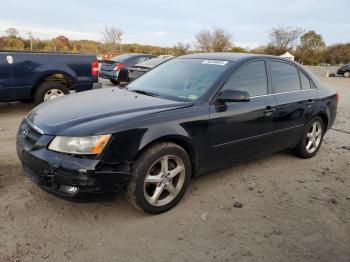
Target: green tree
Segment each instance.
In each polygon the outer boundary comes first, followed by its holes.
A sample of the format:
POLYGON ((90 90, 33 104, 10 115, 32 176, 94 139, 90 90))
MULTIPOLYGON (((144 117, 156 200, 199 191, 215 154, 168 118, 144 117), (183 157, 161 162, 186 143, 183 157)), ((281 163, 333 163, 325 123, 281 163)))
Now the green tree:
POLYGON ((53 39, 52 38, 51 44, 55 52, 56 51, 66 52, 71 50, 70 45, 69 39, 67 37, 63 36, 59 36, 53 39))
POLYGON ((250 53, 257 54, 268 54, 267 46, 263 45, 259 46, 250 50, 250 53))
POLYGON ((180 42, 178 42, 178 43, 174 45, 173 50, 173 54, 176 56, 185 55, 189 49, 190 48, 190 44, 188 42, 187 44, 180 42))
POLYGON ((296 59, 300 62, 305 64, 314 65, 321 63, 324 57, 325 48, 326 46, 324 41, 323 40, 322 35, 318 34, 314 31, 310 31, 306 33, 300 38, 300 44, 297 48, 296 55, 296 59))
POLYGON ((209 52, 221 52, 228 51, 232 48, 231 34, 220 28, 213 28, 213 30, 211 31, 206 29, 202 30, 195 35, 195 45, 200 51, 209 52))
POLYGON ((232 47, 231 52, 238 53, 248 53, 248 50, 242 47, 237 46, 233 46, 235 47, 232 47))
POLYGON ((8 28, 5 32, 9 35, 7 36, 13 37, 17 37, 19 34, 18 30, 15 28, 8 28))
POLYGON ((6 37, 4 43, 4 47, 5 49, 14 50, 24 50, 24 47, 25 45, 22 39, 18 37, 12 36, 8 37, 6 37))
POLYGON ((293 51, 295 46, 296 42, 302 34, 304 30, 300 28, 294 27, 276 26, 278 27, 274 27, 270 30, 268 46, 267 45, 266 51, 268 54, 275 55, 281 55, 288 51, 291 52, 293 51))
POLYGON ((334 64, 345 64, 350 62, 350 43, 346 43, 348 44, 337 44, 327 47, 326 51, 325 52, 325 58, 327 63, 334 64))

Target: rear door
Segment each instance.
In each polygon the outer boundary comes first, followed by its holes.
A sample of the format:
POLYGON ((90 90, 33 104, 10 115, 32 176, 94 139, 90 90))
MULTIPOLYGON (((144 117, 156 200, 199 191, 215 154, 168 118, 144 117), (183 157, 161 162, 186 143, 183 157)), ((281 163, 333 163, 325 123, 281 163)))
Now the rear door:
POLYGON ((271 60, 269 64, 271 75, 271 81, 275 99, 276 101, 276 111, 273 118, 274 124, 274 130, 275 134, 274 143, 277 148, 283 148, 295 146, 299 141, 305 124, 307 123, 311 116, 313 105, 315 102, 316 94, 315 89, 313 89, 310 80, 301 70, 291 63, 279 60, 271 60))
POLYGON ((234 160, 242 160, 251 158, 268 151, 272 148, 273 136, 273 118, 275 103, 273 96, 270 92, 268 77, 264 60, 254 60, 240 66, 226 82, 221 90, 229 89, 247 91, 251 97, 249 102, 233 102, 222 104, 214 102, 210 107, 209 134, 209 159, 208 164, 212 165, 234 160))

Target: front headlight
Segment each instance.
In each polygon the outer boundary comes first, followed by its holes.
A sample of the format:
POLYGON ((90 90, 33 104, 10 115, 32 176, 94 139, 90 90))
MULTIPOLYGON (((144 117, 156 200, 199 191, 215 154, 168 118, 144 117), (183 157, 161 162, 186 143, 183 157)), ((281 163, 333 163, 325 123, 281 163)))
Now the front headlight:
POLYGON ((93 155, 101 153, 104 148, 110 139, 111 135, 106 135, 91 136, 83 137, 77 137, 57 136, 53 139, 48 148, 53 151, 72 154, 80 154, 93 155))

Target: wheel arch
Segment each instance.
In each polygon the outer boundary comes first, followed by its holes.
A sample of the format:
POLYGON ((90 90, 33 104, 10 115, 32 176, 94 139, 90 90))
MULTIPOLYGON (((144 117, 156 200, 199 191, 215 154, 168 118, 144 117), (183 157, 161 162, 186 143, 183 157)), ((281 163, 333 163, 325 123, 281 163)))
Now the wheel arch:
POLYGON ((159 137, 149 142, 142 147, 137 153, 134 158, 134 162, 137 159, 145 152, 150 148, 155 145, 164 142, 170 142, 175 144, 181 147, 186 151, 190 158, 192 169, 192 174, 190 175, 194 176, 198 167, 197 155, 195 149, 193 145, 187 137, 180 135, 164 135, 166 136, 159 137))
POLYGON ((325 130, 327 130, 329 126, 329 115, 324 111, 320 111, 322 112, 319 112, 317 116, 319 116, 322 120, 324 124, 325 128, 325 130))
POLYGON ((71 89, 73 87, 74 79, 72 76, 64 72, 60 71, 54 71, 52 72, 47 72, 43 74, 39 77, 36 80, 33 86, 31 94, 33 96, 40 85, 47 82, 57 82, 62 83, 69 89, 71 89))

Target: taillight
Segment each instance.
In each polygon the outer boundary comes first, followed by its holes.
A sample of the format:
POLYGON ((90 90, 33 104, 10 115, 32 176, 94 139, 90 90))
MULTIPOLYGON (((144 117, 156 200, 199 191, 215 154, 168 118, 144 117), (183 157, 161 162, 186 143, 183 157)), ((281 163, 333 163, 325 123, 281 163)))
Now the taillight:
POLYGON ((99 72, 99 68, 98 61, 96 60, 94 60, 91 65, 91 75, 94 76, 98 76, 99 72))
POLYGON ((118 64, 117 64, 113 70, 116 71, 121 71, 119 70, 125 66, 125 64, 120 63, 118 64))

